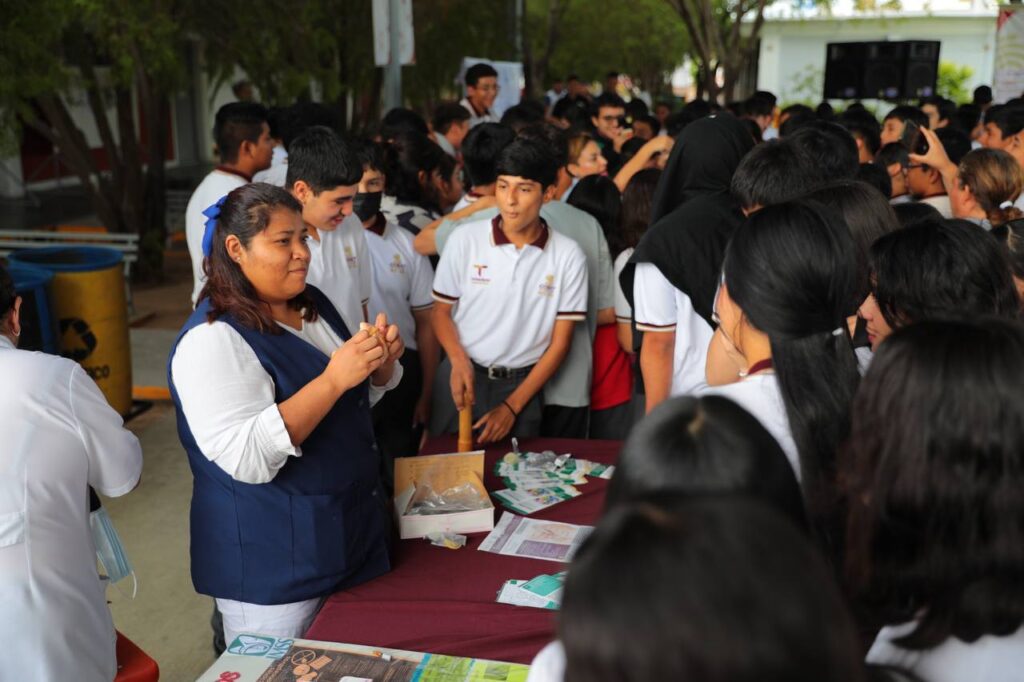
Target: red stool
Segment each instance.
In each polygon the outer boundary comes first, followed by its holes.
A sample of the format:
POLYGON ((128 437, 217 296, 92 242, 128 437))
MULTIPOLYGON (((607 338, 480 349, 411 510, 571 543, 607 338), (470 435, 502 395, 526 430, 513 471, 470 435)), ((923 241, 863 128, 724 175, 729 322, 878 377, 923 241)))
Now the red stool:
POLYGON ((121 633, 117 631, 116 652, 118 672, 114 682, 157 682, 159 678, 159 669, 157 663, 130 640, 121 633))

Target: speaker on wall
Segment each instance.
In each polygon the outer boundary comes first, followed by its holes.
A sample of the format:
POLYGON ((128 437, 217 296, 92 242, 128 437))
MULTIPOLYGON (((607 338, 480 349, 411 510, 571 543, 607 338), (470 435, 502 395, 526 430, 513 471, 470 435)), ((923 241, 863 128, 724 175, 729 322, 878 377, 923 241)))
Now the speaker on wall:
POLYGON ((827 53, 823 95, 827 99, 851 99, 870 98, 894 100, 899 98, 915 99, 935 94, 940 41, 872 41, 874 42, 830 43, 826 46, 827 53))
POLYGON ((937 79, 940 45, 940 41, 907 41, 907 54, 903 87, 901 97, 916 99, 935 95, 937 79))
POLYGON ((863 67, 865 43, 827 43, 826 69, 824 79, 824 98, 829 99, 844 99, 861 97, 862 75, 861 71, 863 67))

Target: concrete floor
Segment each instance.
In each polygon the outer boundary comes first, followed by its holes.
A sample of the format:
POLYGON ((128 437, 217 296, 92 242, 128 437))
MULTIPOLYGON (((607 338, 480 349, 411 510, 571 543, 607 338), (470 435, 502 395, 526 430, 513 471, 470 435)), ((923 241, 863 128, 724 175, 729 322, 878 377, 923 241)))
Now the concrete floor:
MULTIPOLYGON (((129 421, 128 426, 140 439, 144 457, 143 477, 137 489, 121 498, 103 500, 121 536, 138 578, 138 595, 130 600, 131 579, 107 590, 115 627, 159 663, 162 680, 177 682, 195 680, 215 659, 209 622, 213 600, 195 593, 191 583, 189 563, 189 511, 192 477, 176 431, 174 407, 167 402, 155 402, 152 408, 129 421)), ((178 330, 190 311, 191 274, 186 253, 168 252, 165 283, 135 290, 137 316, 146 320, 142 326, 131 330, 134 386, 166 387, 166 360, 178 330)))

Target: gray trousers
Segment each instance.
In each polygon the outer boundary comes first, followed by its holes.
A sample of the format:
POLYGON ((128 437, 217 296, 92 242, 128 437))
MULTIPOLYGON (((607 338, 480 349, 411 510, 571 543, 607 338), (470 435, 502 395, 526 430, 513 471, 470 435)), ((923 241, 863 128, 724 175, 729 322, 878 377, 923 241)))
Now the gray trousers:
MULTIPOLYGON (((447 357, 440 363, 436 376, 434 387, 430 434, 458 434, 458 414, 452 398, 450 384, 451 364, 447 357)), ((495 380, 489 379, 484 371, 476 370, 474 374, 475 403, 473 407, 473 417, 474 423, 488 412, 498 406, 512 394, 525 377, 495 380)), ((519 438, 537 437, 540 433, 542 413, 541 390, 522 410, 509 435, 519 438)))

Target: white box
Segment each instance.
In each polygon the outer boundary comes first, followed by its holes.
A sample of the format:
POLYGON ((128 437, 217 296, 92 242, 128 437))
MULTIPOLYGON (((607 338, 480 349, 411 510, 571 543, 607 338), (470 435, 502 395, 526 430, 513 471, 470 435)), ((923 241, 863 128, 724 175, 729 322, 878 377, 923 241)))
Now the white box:
POLYGON ((421 538, 432 532, 453 532, 463 534, 492 531, 494 527, 494 508, 483 484, 484 454, 483 450, 472 452, 397 458, 395 462, 395 510, 398 520, 401 539, 421 538), (416 482, 430 478, 432 486, 439 491, 465 483, 473 485, 487 503, 487 507, 479 510, 429 515, 408 515, 403 513, 415 492, 416 482))

